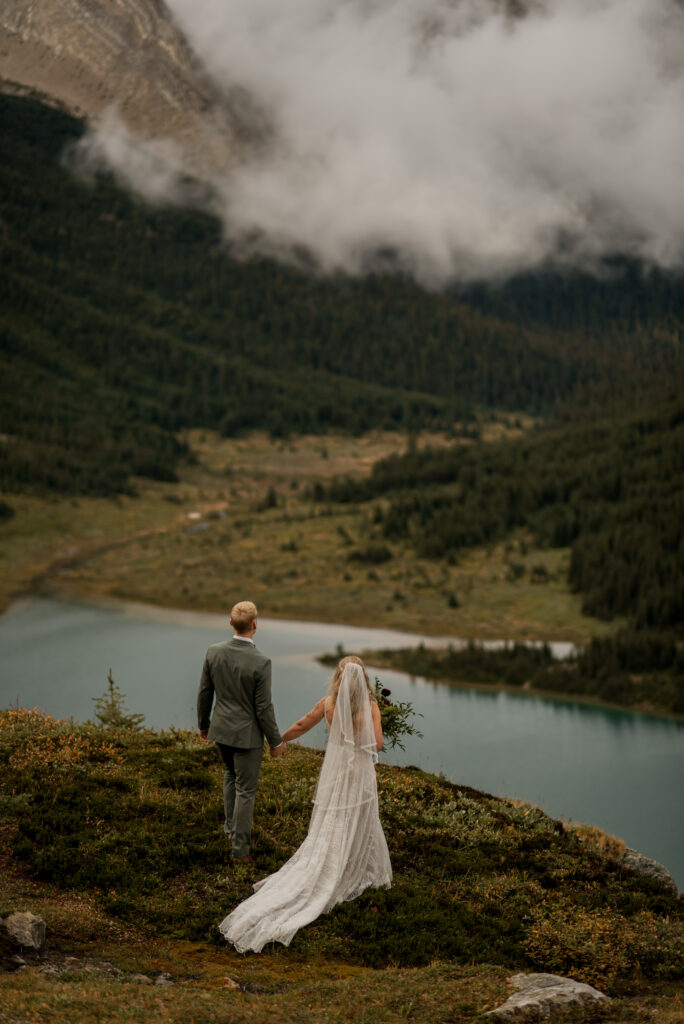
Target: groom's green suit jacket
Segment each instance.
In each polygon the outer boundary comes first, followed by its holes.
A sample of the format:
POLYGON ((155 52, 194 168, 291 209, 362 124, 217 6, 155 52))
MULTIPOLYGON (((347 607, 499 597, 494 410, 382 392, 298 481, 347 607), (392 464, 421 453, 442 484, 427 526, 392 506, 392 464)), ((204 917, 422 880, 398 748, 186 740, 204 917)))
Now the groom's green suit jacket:
POLYGON ((206 655, 199 688, 197 705, 199 729, 208 731, 208 739, 230 746, 246 749, 261 747, 265 736, 271 748, 281 745, 282 740, 275 718, 271 697, 271 662, 249 642, 234 639, 210 646, 206 655), (214 698, 216 702, 212 716, 211 711, 214 698))

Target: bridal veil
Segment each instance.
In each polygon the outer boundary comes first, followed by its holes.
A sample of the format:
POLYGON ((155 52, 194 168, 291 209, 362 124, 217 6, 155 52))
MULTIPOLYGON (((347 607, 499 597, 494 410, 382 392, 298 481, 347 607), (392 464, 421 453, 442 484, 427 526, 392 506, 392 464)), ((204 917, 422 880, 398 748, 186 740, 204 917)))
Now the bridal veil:
POLYGON ((255 892, 222 921, 219 927, 225 938, 240 951, 260 951, 267 942, 276 941, 288 945, 297 931, 342 901, 352 900, 369 887, 390 886, 392 878, 388 849, 379 819, 375 766, 377 755, 371 708, 371 697, 362 666, 348 662, 344 667, 337 694, 330 691, 326 703, 326 723, 333 705, 329 738, 317 786, 308 835, 300 847, 279 871, 256 884, 255 892))

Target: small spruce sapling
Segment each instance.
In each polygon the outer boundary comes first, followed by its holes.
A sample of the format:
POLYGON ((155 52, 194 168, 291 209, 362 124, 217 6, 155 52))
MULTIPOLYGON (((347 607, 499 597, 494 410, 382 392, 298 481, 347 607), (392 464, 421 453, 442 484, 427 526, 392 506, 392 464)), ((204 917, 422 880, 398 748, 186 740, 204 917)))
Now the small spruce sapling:
POLYGON ((141 713, 128 713, 125 708, 125 696, 114 681, 111 668, 108 674, 108 688, 104 695, 98 698, 92 698, 96 706, 95 716, 98 722, 99 727, 113 729, 123 729, 137 731, 141 729, 145 716, 141 713))

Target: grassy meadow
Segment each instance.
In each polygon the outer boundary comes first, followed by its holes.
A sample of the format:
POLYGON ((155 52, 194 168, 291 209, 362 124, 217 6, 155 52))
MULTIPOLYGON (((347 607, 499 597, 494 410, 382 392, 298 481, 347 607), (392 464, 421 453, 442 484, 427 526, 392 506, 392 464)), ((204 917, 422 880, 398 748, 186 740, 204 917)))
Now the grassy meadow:
POLYGON ((129 1021, 241 1023, 249 1021, 468 1022, 507 997, 507 978, 519 969, 563 973, 596 985, 615 998, 611 1004, 566 1019, 674 1024, 684 1010, 680 980, 683 973, 681 903, 651 881, 624 871, 619 865, 620 843, 594 830, 569 827, 531 806, 495 798, 411 768, 378 766, 380 809, 395 874, 392 890, 371 890, 299 931, 290 947, 268 947, 261 955, 237 955, 217 936, 216 925, 258 879, 278 868, 304 839, 321 753, 294 745, 285 761, 265 761, 255 814, 254 865, 232 865, 222 833, 221 769, 215 750, 190 733, 118 730, 52 720, 36 711, 0 711, 0 872, 0 915, 29 909, 46 919, 49 941, 42 959, 15 973, 0 975, 0 1023, 9 1024, 67 1020, 72 1024, 129 1021), (144 984, 135 974, 154 976, 163 970, 177 983, 165 988, 144 984))
MULTIPOLYGON (((236 598, 249 594, 267 616, 376 625, 432 634, 581 641, 617 629, 580 614, 580 598, 570 592, 566 582, 568 549, 534 550, 523 532, 488 548, 469 551, 455 564, 418 557, 409 544, 392 544, 389 559, 377 564, 364 557, 373 536, 377 502, 333 505, 316 500, 316 486, 344 473, 367 474, 376 459, 407 448, 406 434, 380 431, 359 436, 305 436, 279 442, 262 433, 229 440, 209 432, 193 431, 183 436, 193 456, 180 466, 177 484, 137 479, 138 497, 36 497, 26 494, 3 494, 16 515, 2 523, 0 602, 3 607, 24 594, 37 591, 92 598, 105 597, 180 608, 224 612, 236 598)), ((504 416, 484 416, 480 428, 486 441, 517 434, 532 422, 524 417, 517 427, 504 416)), ((444 434, 420 436, 418 446, 451 443, 444 434)))

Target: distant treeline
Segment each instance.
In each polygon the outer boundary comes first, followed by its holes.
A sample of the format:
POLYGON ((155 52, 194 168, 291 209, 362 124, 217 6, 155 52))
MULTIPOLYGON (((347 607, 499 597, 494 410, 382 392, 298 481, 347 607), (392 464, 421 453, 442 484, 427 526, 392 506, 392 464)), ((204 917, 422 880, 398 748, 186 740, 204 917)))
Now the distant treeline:
POLYGON ((600 337, 602 358, 610 360, 618 359, 628 336, 631 355, 645 369, 651 360, 663 359, 662 347, 680 348, 684 329, 684 289, 681 276, 653 270, 646 274, 637 262, 623 256, 615 256, 602 262, 602 276, 594 276, 578 271, 561 272, 547 269, 516 275, 494 287, 481 284, 464 285, 450 289, 453 296, 486 316, 495 316, 509 323, 516 323, 568 332, 578 339, 600 337))
POLYGON ((622 631, 614 637, 593 640, 569 659, 555 659, 548 645, 537 647, 517 643, 489 650, 472 642, 464 648, 430 649, 423 646, 411 649, 387 650, 364 654, 373 663, 386 665, 413 675, 460 683, 504 685, 522 687, 564 695, 587 697, 628 707, 684 714, 684 653, 674 636, 649 632, 622 631))
POLYGON ((102 176, 88 183, 74 179, 63 164, 63 150, 83 132, 82 122, 31 100, 0 96, 3 130, 0 139, 0 433, 0 484, 6 491, 34 487, 64 491, 110 493, 130 488, 131 474, 172 480, 183 449, 173 435, 186 426, 214 427, 228 434, 262 426, 276 436, 305 431, 440 428, 469 419, 473 406, 546 413, 559 403, 623 393, 642 381, 673 372, 682 360, 681 281, 630 267, 626 278, 598 283, 581 275, 571 280, 577 304, 586 294, 581 321, 568 311, 562 285, 544 286, 545 308, 532 281, 506 290, 474 289, 457 295, 427 292, 402 276, 326 277, 265 260, 240 261, 230 256, 216 219, 193 211, 150 209, 102 176), (619 321, 620 342, 606 354, 596 340, 613 307, 626 311, 619 321))
POLYGON ((681 381, 656 394, 641 409, 591 423, 569 425, 493 444, 455 445, 442 449, 414 450, 378 461, 368 478, 337 480, 321 495, 333 502, 377 501, 373 519, 376 531, 387 541, 407 541, 421 556, 454 559, 462 549, 494 543, 520 528, 530 531, 535 545, 542 547, 571 547, 570 584, 582 594, 584 612, 604 619, 626 615, 635 628, 679 629, 684 627, 684 389, 681 381))

